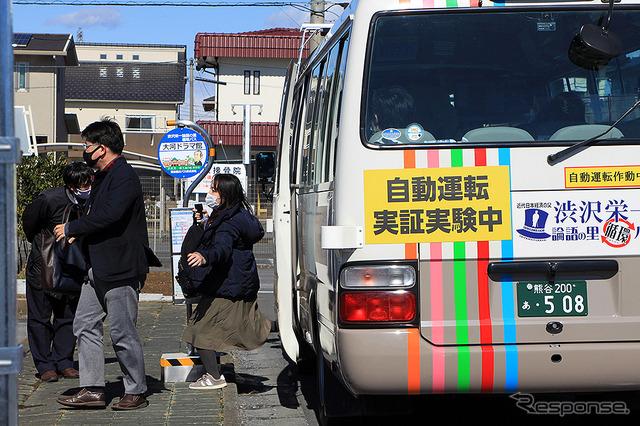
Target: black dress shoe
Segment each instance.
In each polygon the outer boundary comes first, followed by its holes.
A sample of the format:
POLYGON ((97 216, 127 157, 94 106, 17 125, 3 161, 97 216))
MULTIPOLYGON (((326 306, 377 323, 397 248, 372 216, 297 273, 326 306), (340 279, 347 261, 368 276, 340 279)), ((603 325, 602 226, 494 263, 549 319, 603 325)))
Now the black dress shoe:
POLYGON ((102 408, 106 407, 105 396, 104 391, 90 391, 84 388, 74 395, 70 396, 62 396, 57 399, 57 402, 63 405, 70 407, 82 408, 83 407, 97 407, 102 408))
POLYGON ((132 410, 140 408, 148 407, 148 402, 145 397, 141 395, 125 394, 118 403, 114 403, 112 406, 112 409, 117 410, 132 410))

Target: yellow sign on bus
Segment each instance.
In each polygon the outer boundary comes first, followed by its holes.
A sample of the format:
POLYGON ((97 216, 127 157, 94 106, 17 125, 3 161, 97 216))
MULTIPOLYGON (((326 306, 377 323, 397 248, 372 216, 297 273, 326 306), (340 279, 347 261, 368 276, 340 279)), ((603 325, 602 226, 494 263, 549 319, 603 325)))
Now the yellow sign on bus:
POLYGON ((365 239, 368 244, 508 240, 512 238, 509 170, 508 166, 488 166, 484 167, 466 167, 415 169, 364 170, 365 210, 365 239))
POLYGON ((640 165, 632 165, 630 166, 604 166, 582 167, 565 167, 565 186, 567 189, 572 188, 601 188, 624 187, 640 187, 640 165))

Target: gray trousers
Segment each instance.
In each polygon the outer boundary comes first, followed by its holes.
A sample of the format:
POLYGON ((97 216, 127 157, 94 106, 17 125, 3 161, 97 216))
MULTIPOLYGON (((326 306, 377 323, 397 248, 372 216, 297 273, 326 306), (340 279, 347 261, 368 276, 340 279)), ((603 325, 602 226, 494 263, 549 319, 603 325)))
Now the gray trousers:
POLYGON ((144 277, 118 282, 104 282, 94 278, 90 272, 90 280, 82 288, 73 327, 77 340, 80 377, 80 387, 94 386, 105 387, 105 361, 103 335, 103 324, 105 317, 109 316, 110 335, 115 353, 121 369, 126 394, 144 394, 147 390, 143 350, 136 328, 138 309, 138 296, 144 277))

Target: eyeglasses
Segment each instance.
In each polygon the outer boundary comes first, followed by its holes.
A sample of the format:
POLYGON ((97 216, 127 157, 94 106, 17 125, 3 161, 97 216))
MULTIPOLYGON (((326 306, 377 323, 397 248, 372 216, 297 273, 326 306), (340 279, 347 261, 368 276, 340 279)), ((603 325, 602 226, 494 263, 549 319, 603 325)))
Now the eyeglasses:
POLYGON ((92 146, 100 146, 100 144, 98 143, 94 143, 87 142, 83 143, 83 144, 85 151, 88 148, 92 146))

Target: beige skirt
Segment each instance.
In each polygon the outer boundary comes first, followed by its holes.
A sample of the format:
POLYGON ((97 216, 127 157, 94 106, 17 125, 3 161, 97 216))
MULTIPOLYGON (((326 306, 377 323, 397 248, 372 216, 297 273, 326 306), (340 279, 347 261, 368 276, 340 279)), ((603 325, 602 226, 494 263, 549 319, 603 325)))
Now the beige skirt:
POLYGON ((196 348, 214 350, 221 352, 233 349, 252 350, 262 346, 268 338, 271 327, 271 321, 259 311, 257 300, 249 301, 233 301, 226 299, 203 296, 194 311, 182 336, 182 341, 189 343, 196 348))

